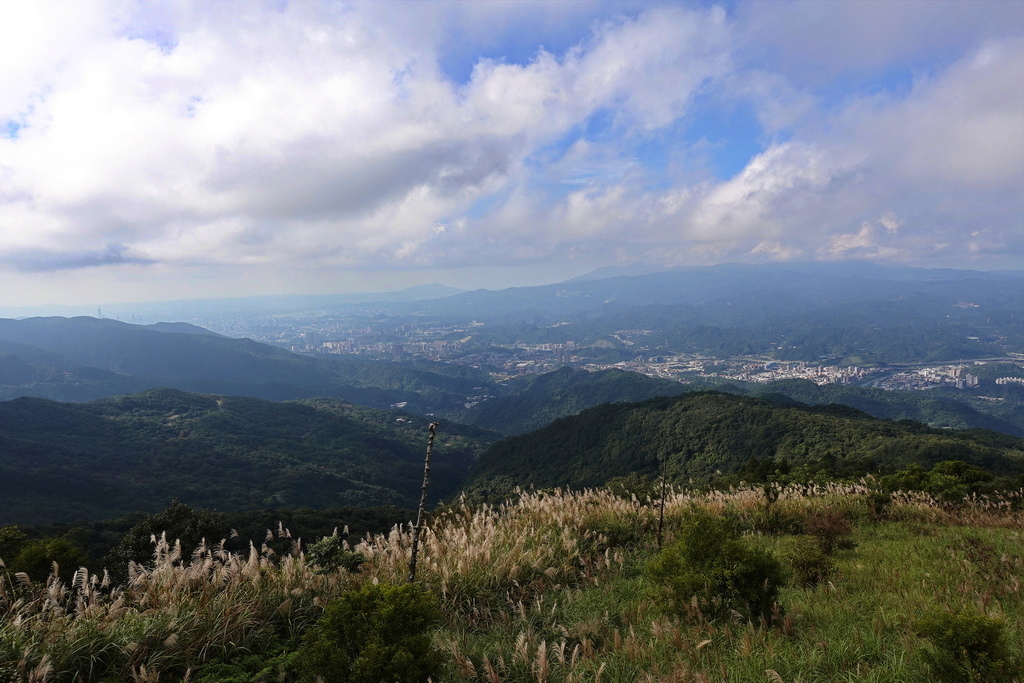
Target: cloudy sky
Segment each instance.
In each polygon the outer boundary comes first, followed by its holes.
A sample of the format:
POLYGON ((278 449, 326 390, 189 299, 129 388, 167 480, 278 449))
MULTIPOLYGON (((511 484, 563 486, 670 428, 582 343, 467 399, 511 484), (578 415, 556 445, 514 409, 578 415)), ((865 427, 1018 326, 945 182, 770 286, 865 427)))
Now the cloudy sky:
POLYGON ((639 2, 384 2, 0 0, 0 305, 95 303, 258 294, 389 290, 432 281, 469 288, 552 282, 608 265, 666 266, 742 262, 852 260, 985 269, 1024 268, 1024 1, 639 2))

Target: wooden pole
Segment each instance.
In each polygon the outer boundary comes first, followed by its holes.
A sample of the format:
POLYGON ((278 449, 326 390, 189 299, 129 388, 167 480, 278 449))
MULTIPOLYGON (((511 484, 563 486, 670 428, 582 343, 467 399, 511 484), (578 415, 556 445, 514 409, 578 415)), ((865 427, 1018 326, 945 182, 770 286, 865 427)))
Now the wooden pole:
POLYGON ((423 519, 425 515, 425 510, 429 481, 430 463, 433 452, 433 445, 436 434, 436 429, 439 423, 434 421, 428 425, 429 433, 426 452, 423 481, 421 488, 421 496, 415 524, 413 530, 408 579, 409 584, 415 581, 419 539, 423 519))

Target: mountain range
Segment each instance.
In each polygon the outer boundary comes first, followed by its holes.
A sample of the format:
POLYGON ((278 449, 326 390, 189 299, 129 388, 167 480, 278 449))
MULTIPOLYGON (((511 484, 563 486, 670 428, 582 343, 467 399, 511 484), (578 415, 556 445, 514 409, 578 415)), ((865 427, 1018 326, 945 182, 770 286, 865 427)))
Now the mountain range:
MULTIPOLYGON (((679 393, 699 387, 618 370, 592 372, 566 367, 553 373, 520 378, 499 385, 485 372, 466 365, 425 361, 389 362, 334 355, 306 356, 252 340, 228 338, 188 324, 131 325, 109 319, 65 318, 0 319, 0 399, 33 396, 61 401, 84 401, 166 387, 195 392, 283 400, 331 396, 382 410, 398 404, 416 414, 433 414, 507 434, 519 434, 542 426, 553 420, 605 402, 640 400, 679 393), (466 409, 467 397, 488 393, 492 397, 466 409)), ((852 406, 879 417, 914 420, 958 428, 979 427, 1024 436, 1024 391, 1014 386, 986 388, 989 400, 980 400, 969 393, 941 390, 929 392, 892 392, 851 387, 817 387, 806 381, 767 385, 733 384, 725 390, 740 393, 786 393, 799 401, 813 404, 833 402, 852 406)), ((1006 374, 1017 370, 1007 365, 1006 374)))
MULTIPOLYGON (((576 368, 497 381, 485 366, 422 360, 392 362, 351 356, 296 354, 278 346, 224 336, 188 323, 129 324, 110 319, 42 317, 0 320, 0 523, 64 521, 157 510, 173 498, 198 506, 235 510, 264 507, 417 504, 425 424, 440 419, 444 455, 434 468, 433 501, 452 496, 468 483, 477 490, 521 485, 592 486, 631 472, 652 473, 666 457, 677 480, 704 482, 739 469, 749 458, 775 458, 858 471, 958 458, 1009 474, 1020 471, 1020 437, 1024 435, 1024 387, 993 384, 998 373, 1021 374, 1019 366, 994 363, 977 366, 985 393, 941 389, 919 392, 816 385, 803 381, 756 384, 689 385, 615 369, 590 372, 576 368)), ((775 358, 945 359, 1024 350, 1024 278, 1019 274, 848 266, 731 266, 629 275, 599 273, 552 286, 458 293, 433 299, 343 304, 403 320, 477 320, 468 334, 476 348, 574 340, 578 353, 628 358, 637 353, 616 331, 640 329, 666 352, 681 349, 773 354, 775 358)))
MULTIPOLYGON (((174 499, 192 506, 227 512, 275 508, 394 505, 410 508, 418 504, 428 419, 399 411, 380 411, 328 398, 281 402, 161 389, 74 405, 31 397, 0 402, 0 524, 37 524, 117 517, 141 511, 155 513, 174 499)), ((961 460, 1007 476, 1024 473, 1024 439, 991 431, 934 429, 908 420, 883 420, 841 405, 807 406, 778 395, 771 400, 714 391, 694 391, 637 402, 604 403, 522 435, 504 438, 495 432, 440 419, 431 472, 430 504, 465 491, 509 494, 516 486, 557 487, 598 486, 617 476, 658 474, 663 460, 672 481, 706 483, 739 470, 750 460, 784 461, 847 476, 888 471, 913 463, 929 466, 943 460, 961 460)))
POLYGON ((487 376, 468 367, 420 362, 400 366, 340 356, 309 357, 248 339, 232 339, 186 324, 133 325, 108 319, 51 317, 19 320, 0 319, 0 399, 28 395, 63 400, 80 401, 162 387, 191 391, 284 400, 325 396, 341 398, 367 406, 384 408, 404 401, 420 412, 458 408, 487 376))

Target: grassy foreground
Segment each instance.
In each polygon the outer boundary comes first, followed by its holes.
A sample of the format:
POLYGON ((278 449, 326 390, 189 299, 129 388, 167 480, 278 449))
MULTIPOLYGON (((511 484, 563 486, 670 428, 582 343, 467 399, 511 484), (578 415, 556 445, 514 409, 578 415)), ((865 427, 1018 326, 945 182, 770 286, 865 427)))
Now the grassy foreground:
MULTIPOLYGON (((670 613, 663 591, 646 567, 657 552, 658 506, 602 491, 531 493, 500 507, 456 506, 437 514, 421 537, 418 580, 440 604, 443 618, 432 640, 447 660, 445 682, 556 682, 825 681, 923 682, 938 680, 926 663, 932 644, 919 634, 922 614, 959 611, 999 618, 1008 650, 1024 653, 1024 491, 949 506, 919 494, 896 494, 883 501, 863 486, 834 486, 776 489, 777 499, 758 490, 671 494, 665 509, 665 544, 670 544, 695 509, 735 518, 745 533, 744 542, 785 559, 793 573, 772 614, 755 625, 738 614, 709 621, 696 606, 686 614, 670 613), (814 556, 816 586, 800 570, 809 558, 799 549, 810 533, 829 554, 814 556)), ((303 637, 333 599, 366 583, 401 584, 406 579, 410 530, 397 528, 355 547, 366 559, 357 571, 316 568, 296 542, 291 553, 276 557, 267 547, 237 556, 210 544, 190 554, 164 541, 157 544, 154 564, 131 567, 128 586, 106 587, 103 578, 80 572, 71 584, 0 572, 0 681, 299 681, 297 654, 303 637)))

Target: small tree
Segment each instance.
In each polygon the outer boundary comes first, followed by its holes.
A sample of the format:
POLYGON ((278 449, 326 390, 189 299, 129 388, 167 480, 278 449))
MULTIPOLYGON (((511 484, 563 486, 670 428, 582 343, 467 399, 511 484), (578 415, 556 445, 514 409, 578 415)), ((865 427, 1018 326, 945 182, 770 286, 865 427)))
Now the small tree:
POLYGON ((0 527, 0 559, 9 562, 17 555, 21 548, 27 540, 27 536, 19 530, 17 526, 11 525, 0 527))
POLYGON ((10 562, 5 562, 10 573, 25 572, 33 581, 44 582, 53 570, 55 563, 59 569, 59 578, 66 583, 70 582, 75 572, 81 567, 89 564, 89 558, 82 549, 64 538, 48 538, 28 541, 21 546, 19 552, 10 562))
POLYGON ((336 534, 325 537, 307 547, 305 554, 310 563, 318 567, 320 572, 327 573, 342 568, 350 572, 357 572, 366 559, 361 553, 348 548, 343 539, 336 534))

